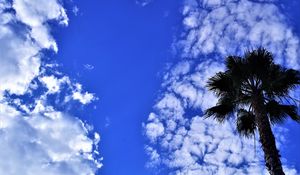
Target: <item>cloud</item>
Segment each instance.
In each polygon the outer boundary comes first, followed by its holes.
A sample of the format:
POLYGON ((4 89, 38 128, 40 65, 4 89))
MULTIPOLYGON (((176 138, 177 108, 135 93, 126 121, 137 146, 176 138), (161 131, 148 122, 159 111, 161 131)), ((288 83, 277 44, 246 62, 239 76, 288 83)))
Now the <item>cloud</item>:
POLYGON ((1 85, 0 92, 7 91, 17 94, 24 94, 32 79, 36 77, 39 73, 39 69, 41 64, 41 49, 51 49, 56 52, 58 51, 56 43, 50 34, 49 24, 48 26, 46 21, 55 20, 61 24, 68 25, 68 20, 65 11, 61 5, 55 0, 46 1, 40 4, 40 1, 18 0, 11 1, 2 0, 0 3, 0 12, 1 16, 0 23, 0 40, 1 62, 4 66, 0 71, 1 75, 0 82, 1 85), (11 10, 15 10, 14 14, 11 10))
POLYGON ((0 164, 0 174, 6 174, 11 175, 20 174, 21 171, 23 175, 38 174, 48 175, 61 174, 68 175, 81 174, 93 174, 102 165, 93 157, 96 155, 93 151, 98 141, 97 136, 92 139, 87 136, 88 132, 89 132, 80 120, 60 112, 52 111, 45 112, 42 114, 33 114, 29 116, 22 116, 15 110, 1 103, 0 110, 0 118, 1 122, 0 127, 0 139, 1 143, 0 148, 0 157, 3 159, 0 164))
POLYGON ((79 10, 78 6, 74 6, 72 9, 73 14, 76 16, 78 15, 80 10, 79 10))
POLYGON ((245 51, 262 45, 275 54, 277 62, 285 65, 289 67, 299 68, 299 59, 297 59, 297 55, 299 55, 299 38, 293 34, 293 28, 288 25, 288 19, 282 14, 280 10, 273 1, 265 1, 261 0, 260 2, 247 0, 241 0, 237 1, 233 0, 199 1, 190 0, 185 3, 183 10, 184 19, 183 24, 185 28, 185 38, 178 42, 178 46, 181 47, 184 56, 196 58, 200 55, 213 53, 217 53, 221 56, 225 56, 231 54, 241 54, 245 51))
POLYGON ((135 2, 136 4, 141 6, 144 7, 150 4, 150 2, 151 4, 153 0, 136 0, 135 2))
POLYGON ((86 64, 85 63, 84 68, 88 70, 93 70, 94 68, 94 66, 90 64, 86 64))
POLYGON ((49 64, 48 60, 44 60, 44 50, 55 52, 59 51, 57 45, 51 34, 51 22, 56 22, 64 26, 68 25, 68 18, 65 10, 57 0, 15 0, 0 0, 0 50, 1 54, 0 85, 0 139, 1 143, 0 148, 0 174, 14 175, 21 174, 45 174, 49 175, 60 174, 72 175, 77 174, 95 174, 98 169, 102 166, 97 146, 100 139, 100 135, 92 131, 89 126, 76 117, 68 115, 63 111, 57 109, 65 104, 64 100, 56 100, 52 102, 54 97, 66 99, 70 95, 69 101, 76 100, 83 104, 87 104, 95 99, 94 95, 84 91, 81 85, 70 80, 68 76, 56 70, 55 64, 49 64))
POLYGON ((73 90, 72 95, 73 100, 77 100, 81 103, 85 105, 86 104, 91 103, 92 101, 97 99, 93 94, 86 92, 83 93, 82 90, 82 85, 77 83, 75 85, 75 89, 73 90))
POLYGON ((40 77, 40 81, 45 85, 48 90, 47 94, 48 93, 51 94, 56 93, 60 91, 60 87, 62 83, 68 82, 70 80, 66 77, 64 77, 60 79, 57 78, 53 75, 49 76, 46 76, 40 77))
MULTIPOLYGON (((46 86, 47 90, 45 93, 43 98, 46 98, 48 94, 49 95, 53 94, 57 94, 61 95, 63 92, 65 97, 64 100, 65 104, 66 103, 72 100, 75 100, 79 102, 84 105, 91 103, 93 101, 98 99, 94 94, 84 91, 83 92, 82 86, 80 83, 76 83, 72 82, 68 76, 64 76, 60 78, 53 75, 46 76, 40 73, 39 77, 39 81, 45 86, 46 86), (65 91, 62 90, 62 88, 65 88, 65 91), (69 95, 66 94, 70 93, 69 94, 69 95)), ((60 72, 55 72, 58 73, 60 72)))
MULTIPOLYGON (((181 175, 206 174, 266 174, 262 152, 260 148, 255 152, 254 147, 254 140, 244 139, 237 134, 234 121, 228 121, 221 125, 210 119, 204 119, 202 115, 204 110, 216 104, 217 99, 205 86, 208 79, 217 72, 224 70, 224 58, 228 55, 239 55, 245 51, 262 45, 274 53, 276 62, 295 69, 300 69, 299 54, 299 38, 293 33, 293 29, 289 24, 287 19, 276 5, 275 1, 269 0, 252 1, 248 0, 186 0, 182 9, 184 31, 174 44, 176 51, 181 58, 180 62, 176 64, 166 73, 162 84, 164 89, 155 104, 152 111, 144 125, 145 134, 149 139, 149 144, 144 148, 150 159, 148 166, 157 167, 163 166, 167 168, 171 174, 181 175)), ((276 137, 280 147, 285 140, 286 130, 276 126, 276 137)), ((283 159, 285 174, 294 175, 299 174, 295 168, 283 159)), ((257 137, 255 144, 259 145, 257 137)))
POLYGON ((51 48, 55 51, 58 51, 56 43, 52 37, 49 33, 49 27, 45 23, 50 20, 57 20, 61 24, 68 25, 68 19, 66 13, 64 9, 56 0, 52 0, 48 1, 44 0, 42 3, 38 0, 13 0, 13 7, 16 11, 16 18, 27 25, 30 26, 31 30, 30 32, 31 36, 41 48, 51 48))

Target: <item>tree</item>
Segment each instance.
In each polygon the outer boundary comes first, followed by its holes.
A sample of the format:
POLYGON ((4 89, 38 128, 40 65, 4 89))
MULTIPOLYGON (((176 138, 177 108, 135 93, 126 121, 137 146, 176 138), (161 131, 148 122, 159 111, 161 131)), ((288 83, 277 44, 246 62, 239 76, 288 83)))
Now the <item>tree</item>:
POLYGON ((216 106, 210 108, 205 111, 206 116, 215 119, 221 123, 235 114, 237 132, 244 136, 249 137, 254 135, 257 128, 259 134, 261 146, 264 153, 265 164, 267 169, 271 175, 284 175, 280 158, 279 152, 276 146, 275 138, 271 129, 272 125, 284 122, 288 118, 300 123, 300 118, 296 104, 292 102, 294 98, 290 96, 292 90, 300 84, 300 72, 296 70, 283 68, 282 66, 274 63, 273 55, 264 48, 259 48, 252 51, 246 52, 243 57, 235 56, 230 56, 226 58, 226 71, 218 73, 209 79, 207 87, 217 95, 218 99, 216 106))

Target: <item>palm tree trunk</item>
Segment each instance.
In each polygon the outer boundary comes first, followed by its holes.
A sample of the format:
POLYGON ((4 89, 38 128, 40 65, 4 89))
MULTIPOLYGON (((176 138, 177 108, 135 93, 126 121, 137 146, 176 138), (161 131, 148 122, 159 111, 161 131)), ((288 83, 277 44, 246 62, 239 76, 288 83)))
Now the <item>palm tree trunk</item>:
POLYGON ((256 121, 259 133, 261 146, 264 152, 264 156, 266 164, 266 166, 270 174, 271 175, 285 175, 282 168, 282 164, 280 160, 280 157, 278 149, 276 147, 275 138, 272 132, 270 123, 265 111, 264 106, 262 95, 256 95, 258 96, 254 97, 252 103, 256 118, 256 121))

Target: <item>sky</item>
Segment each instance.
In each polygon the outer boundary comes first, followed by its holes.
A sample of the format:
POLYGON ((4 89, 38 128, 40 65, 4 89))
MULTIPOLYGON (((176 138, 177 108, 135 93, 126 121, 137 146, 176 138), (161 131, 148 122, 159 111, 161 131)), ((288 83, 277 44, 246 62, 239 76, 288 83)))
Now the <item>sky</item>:
MULTIPOLYGON (((15 175, 21 174, 64 175, 200 175, 267 174, 258 140, 242 138, 236 133, 234 121, 228 121, 221 125, 210 119, 203 119, 203 111, 216 103, 216 97, 204 87, 207 79, 219 71, 224 70, 224 58, 228 55, 241 55, 246 50, 262 46, 274 53, 275 62, 289 68, 300 70, 300 10, 300 2, 296 0, 185 0, 181 1, 165 0, 0 0, 0 49, 1 53, 0 88, 0 174, 15 175)), ((287 175, 300 175, 299 142, 300 125, 289 120, 284 124, 273 127, 282 158, 284 169, 287 175)), ((296 95, 300 92, 297 88, 296 95)))

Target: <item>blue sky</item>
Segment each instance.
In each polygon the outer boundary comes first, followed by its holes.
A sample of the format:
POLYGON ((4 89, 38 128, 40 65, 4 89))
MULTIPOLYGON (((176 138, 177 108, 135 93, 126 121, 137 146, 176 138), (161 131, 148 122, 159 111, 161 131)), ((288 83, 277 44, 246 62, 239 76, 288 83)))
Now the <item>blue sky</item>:
POLYGON ((145 165, 147 158, 144 149, 144 145, 146 140, 142 133, 143 132, 142 125, 151 110, 153 103, 157 96, 161 81, 160 73, 162 73, 167 62, 173 61, 170 46, 173 40, 173 33, 179 29, 180 17, 178 10, 181 3, 174 3, 170 1, 154 3, 145 8, 138 5, 133 1, 96 1, 88 3, 79 0, 76 4, 80 10, 78 16, 72 16, 68 27, 59 31, 58 43, 61 51, 57 55, 58 62, 62 63, 69 75, 74 75, 77 80, 84 84, 85 88, 90 91, 97 94, 98 100, 90 106, 96 105, 97 109, 86 109, 82 111, 81 116, 94 125, 95 129, 99 131, 102 135, 100 149, 103 156, 106 154, 111 156, 105 156, 104 161, 105 166, 100 170, 99 174, 146 174, 152 173, 145 170, 145 165), (93 65, 94 69, 88 70, 83 66, 87 64, 93 65), (75 71, 79 76, 74 74, 75 71))
MULTIPOLYGON (((0 51, 5 54, 0 59, 3 65, 0 92, 0 143, 0 157, 7 157, 5 163, 0 163, 0 174, 16 175, 21 171, 25 174, 43 174, 47 175, 60 174, 69 175, 80 174, 127 175, 174 174, 178 175, 211 174, 264 174, 263 156, 257 139, 255 152, 254 141, 242 138, 237 135, 232 121, 220 126, 211 120, 203 120, 202 111, 215 104, 216 98, 204 88, 206 80, 215 73, 224 69, 223 61, 226 55, 243 53, 246 49, 263 46, 273 52, 277 63, 300 70, 300 24, 298 20, 300 16, 300 2, 293 0, 286 1, 274 0, 188 0, 181 1, 167 0, 105 0, 99 1, 67 0, 62 2, 54 0, 44 0, 41 5, 40 0, 0 0, 0 51)), ((283 159, 284 168, 287 175, 300 175, 300 154, 297 150, 300 144, 298 137, 300 126, 289 121, 285 125, 277 126, 274 130, 283 159)))

